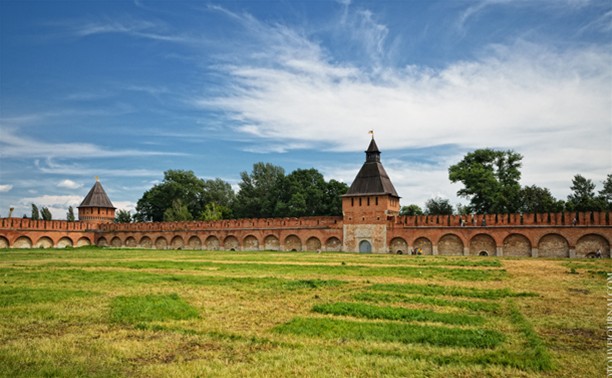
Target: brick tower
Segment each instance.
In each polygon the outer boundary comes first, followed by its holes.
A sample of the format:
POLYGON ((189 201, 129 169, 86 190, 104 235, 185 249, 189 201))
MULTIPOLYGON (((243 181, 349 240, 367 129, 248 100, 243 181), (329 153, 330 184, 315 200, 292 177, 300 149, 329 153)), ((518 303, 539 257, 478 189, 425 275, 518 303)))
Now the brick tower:
POLYGON ((383 253, 387 252, 386 228, 388 217, 398 215, 400 210, 399 197, 380 160, 380 152, 373 137, 366 152, 366 160, 346 194, 342 196, 342 200, 344 231, 343 251, 351 251, 383 253))
POLYGON ((96 178, 96 182, 78 208, 79 221, 94 223, 113 223, 115 216, 115 208, 103 188, 97 177, 96 178))

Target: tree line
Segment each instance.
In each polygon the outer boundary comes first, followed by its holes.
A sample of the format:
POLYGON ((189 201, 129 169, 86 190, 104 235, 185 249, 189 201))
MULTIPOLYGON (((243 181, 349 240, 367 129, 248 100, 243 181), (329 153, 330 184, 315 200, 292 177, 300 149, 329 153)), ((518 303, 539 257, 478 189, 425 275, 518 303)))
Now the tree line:
POLYGON ((128 211, 119 210, 116 215, 116 222, 125 222, 211 220, 242 218, 293 217, 336 215, 342 215, 341 195, 347 193, 348 185, 332 179, 327 182, 321 173, 314 169, 298 169, 286 175, 283 168, 267 163, 255 163, 251 172, 244 171, 240 175, 239 189, 236 194, 231 185, 222 179, 200 179, 192 171, 180 170, 169 170, 165 172, 163 181, 145 192, 137 202, 136 213, 132 216, 128 211))
POLYGON ((565 200, 556 199, 548 189, 534 185, 522 187, 519 182, 521 177, 522 155, 510 150, 506 151, 498 151, 491 149, 480 149, 469 153, 458 163, 449 167, 449 180, 453 183, 460 183, 464 186, 457 192, 457 196, 470 200, 467 205, 458 204, 454 209, 448 199, 436 197, 427 201, 423 210, 417 203, 402 207, 400 215, 430 215, 516 213, 541 213, 571 211, 603 211, 612 210, 612 174, 608 174, 601 189, 597 194, 595 183, 579 174, 574 175, 570 188, 571 192, 565 200))
MULTIPOLYGON (((43 220, 48 221, 52 220, 52 214, 48 207, 42 207, 39 210, 38 206, 33 203, 31 205, 31 214, 30 219, 35 220, 43 220)), ((73 223, 76 219, 73 207, 69 206, 66 216, 66 220, 73 223)), ((24 214, 23 218, 27 218, 27 215, 24 214)))

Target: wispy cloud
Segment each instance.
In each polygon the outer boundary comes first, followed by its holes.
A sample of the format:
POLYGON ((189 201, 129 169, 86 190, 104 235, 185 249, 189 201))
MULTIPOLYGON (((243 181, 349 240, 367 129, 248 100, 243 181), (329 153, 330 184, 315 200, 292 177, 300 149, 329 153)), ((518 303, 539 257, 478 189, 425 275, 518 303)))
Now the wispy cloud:
POLYGON ((0 192, 8 192, 13 189, 13 185, 7 184, 0 184, 0 192))
POLYGON ((94 177, 94 176, 109 177, 151 177, 160 176, 162 172, 148 169, 134 169, 114 168, 116 169, 104 168, 90 167, 75 163, 65 164, 59 163, 50 158, 43 161, 37 159, 35 162, 35 166, 40 172, 48 174, 64 175, 94 177))
POLYGON ((181 43, 194 42, 194 37, 183 34, 170 32, 168 26, 163 22, 131 18, 115 19, 108 18, 103 20, 89 20, 77 22, 71 22, 64 25, 69 31, 73 35, 80 37, 86 37, 103 34, 122 34, 129 35, 134 37, 158 41, 177 43, 181 43))
POLYGON ((56 143, 40 140, 27 136, 19 135, 15 128, 3 128, 2 135, 0 142, 0 157, 4 158, 13 157, 20 157, 27 156, 31 158, 68 158, 75 159, 103 157, 106 158, 129 157, 158 156, 181 156, 185 155, 184 153, 126 149, 116 149, 108 148, 89 143, 56 143))
POLYGON ((492 8, 498 7, 529 8, 533 10, 551 12, 566 12, 582 8, 590 4, 593 0, 480 0, 474 2, 465 9, 460 15, 458 19, 457 24, 460 29, 464 28, 471 19, 476 17, 480 14, 492 8))
POLYGON ((609 9, 603 13, 597 18, 580 29, 580 32, 592 31, 596 31, 604 33, 608 33, 612 32, 612 9, 609 9))

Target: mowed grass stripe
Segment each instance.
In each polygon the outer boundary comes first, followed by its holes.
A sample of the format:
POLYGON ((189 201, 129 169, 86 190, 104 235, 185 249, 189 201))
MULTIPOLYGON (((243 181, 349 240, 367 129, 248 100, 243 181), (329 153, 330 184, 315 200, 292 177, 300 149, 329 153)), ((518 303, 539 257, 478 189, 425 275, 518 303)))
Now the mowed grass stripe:
POLYGON ((495 300, 510 297, 528 297, 537 296, 537 294, 528 292, 514 292, 508 289, 486 289, 448 286, 415 284, 374 284, 368 288, 372 290, 408 294, 417 294, 431 296, 448 296, 467 297, 483 299, 490 299, 495 300))
POLYGON ((462 281, 478 281, 499 280, 506 277, 506 271, 502 269, 477 269, 459 268, 400 266, 372 266, 343 264, 333 265, 314 265, 247 263, 234 263, 171 261, 146 260, 144 261, 100 261, 84 263, 54 262, 42 265, 41 267, 86 267, 90 268, 101 267, 115 267, 142 270, 143 269, 186 270, 213 270, 226 273, 254 274, 264 272, 269 274, 304 275, 320 274, 324 275, 369 277, 374 276, 412 278, 443 278, 462 281))
POLYGON ((527 347, 522 350, 522 356, 525 361, 523 368, 527 368, 533 370, 549 370, 554 366, 550 355, 545 345, 533 328, 514 303, 510 303, 510 318, 521 334, 522 334, 526 341, 525 346, 527 347))
POLYGON ((0 287, 0 307, 4 307, 35 304, 38 303, 59 302, 67 299, 89 297, 99 295, 98 293, 91 291, 65 289, 43 288, 17 287, 10 286, 8 287, 0 287))
POLYGON ((389 342, 398 342, 408 344, 428 344, 436 346, 479 348, 492 348, 497 346, 505 340, 504 335, 494 330, 480 329, 465 329, 426 325, 407 324, 395 322, 363 322, 346 320, 322 318, 305 318, 299 317, 274 328, 275 333, 336 339, 340 338, 358 340, 389 342))
POLYGON ((113 322, 132 324, 143 322, 171 320, 185 320, 199 317, 199 312, 176 294, 172 294, 162 295, 128 296, 121 296, 113 298, 111 305, 111 313, 110 317, 113 322))
POLYGON ((346 281, 332 279, 328 280, 318 279, 289 279, 273 277, 241 277, 219 276, 176 274, 103 270, 59 269, 50 270, 42 268, 32 269, 0 269, 0 273, 7 279, 16 282, 24 280, 30 280, 52 284, 60 282, 65 283, 81 284, 85 282, 89 284, 108 284, 116 286, 132 286, 154 284, 170 284, 174 283, 182 285, 205 286, 228 286, 237 288, 252 287, 263 289, 284 290, 314 289, 344 285, 346 281))
POLYGON ((456 325, 481 325, 484 321, 482 317, 478 316, 464 314, 450 313, 440 313, 429 310, 421 309, 410 309, 398 307, 380 306, 376 306, 360 303, 352 303, 340 302, 338 303, 322 304, 313 306, 312 311, 317 313, 371 319, 397 320, 402 321, 435 322, 456 325))
POLYGON ((496 303, 476 301, 460 300, 451 300, 430 296, 408 295, 370 292, 358 293, 352 296, 353 300, 380 303, 409 303, 430 305, 435 306, 460 308, 478 312, 482 312, 499 313, 501 310, 500 304, 496 303))

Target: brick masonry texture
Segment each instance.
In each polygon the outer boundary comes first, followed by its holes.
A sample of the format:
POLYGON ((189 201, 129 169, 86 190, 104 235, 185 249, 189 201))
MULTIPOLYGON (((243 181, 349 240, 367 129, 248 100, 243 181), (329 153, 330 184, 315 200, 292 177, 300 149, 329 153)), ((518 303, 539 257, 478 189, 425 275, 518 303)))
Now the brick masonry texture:
POLYGON ((512 214, 464 217, 464 227, 459 216, 405 216, 387 215, 384 208, 370 209, 365 205, 365 211, 351 210, 344 217, 317 217, 274 219, 246 219, 203 222, 172 222, 123 224, 86 222, 48 221, 13 218, 0 218, 0 248, 60 248, 93 245, 126 248, 190 249, 253 251, 359 251, 361 242, 368 241, 373 253, 407 253, 418 250, 425 255, 481 255, 551 257, 586 257, 600 250, 604 257, 610 257, 610 246, 612 242, 612 212, 590 213, 526 214, 522 215, 512 214), (482 225, 482 217, 486 217, 486 226, 482 225))

